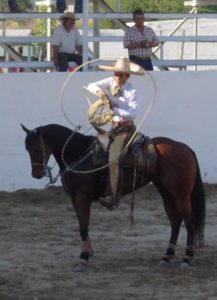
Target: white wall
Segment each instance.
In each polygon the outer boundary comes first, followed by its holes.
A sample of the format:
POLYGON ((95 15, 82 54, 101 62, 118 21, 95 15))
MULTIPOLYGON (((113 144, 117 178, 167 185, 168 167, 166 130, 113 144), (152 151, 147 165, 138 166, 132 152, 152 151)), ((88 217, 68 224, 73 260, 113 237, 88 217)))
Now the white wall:
MULTIPOLYGON (((43 188, 49 179, 38 180, 31 178, 31 168, 29 158, 24 146, 25 135, 20 126, 21 122, 30 129, 50 123, 58 123, 73 128, 66 120, 62 110, 63 106, 69 119, 76 125, 87 125, 80 131, 85 132, 88 128, 87 114, 88 104, 84 94, 82 86, 111 74, 105 72, 87 73, 83 72, 72 75, 63 94, 63 102, 60 101, 60 91, 64 83, 68 79, 69 73, 36 73, 0 74, 0 84, 1 88, 0 99, 0 164, 1 168, 0 183, 0 190, 11 191, 22 188, 43 188)), ((144 133, 152 137, 157 136, 165 136, 177 139, 188 144, 196 152, 204 182, 217 183, 217 163, 216 159, 217 147, 216 128, 217 96, 216 71, 204 71, 202 72, 151 72, 157 87, 157 95, 154 106, 141 128, 144 133)), ((148 105, 152 103, 154 91, 153 84, 150 75, 143 77, 132 76, 131 80, 141 93, 142 97, 141 109, 137 120, 137 124, 144 114, 148 105)), ((55 165, 54 176, 59 171, 55 165)), ((54 163, 51 159, 50 166, 54 163)))

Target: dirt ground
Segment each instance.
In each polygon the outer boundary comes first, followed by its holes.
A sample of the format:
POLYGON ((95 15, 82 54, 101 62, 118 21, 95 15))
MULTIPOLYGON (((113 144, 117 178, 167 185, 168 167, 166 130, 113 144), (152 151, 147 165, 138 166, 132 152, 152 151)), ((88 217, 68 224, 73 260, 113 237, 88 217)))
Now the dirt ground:
POLYGON ((95 252, 86 272, 73 272, 73 266, 77 263, 80 252, 80 244, 77 221, 69 200, 60 187, 50 187, 45 190, 21 190, 11 193, 0 191, 0 300, 17 299, 39 300, 43 299, 54 300, 63 300, 67 299, 80 300, 97 300, 152 299, 197 299, 212 300, 217 299, 217 200, 217 185, 206 185, 207 207, 207 213, 205 233, 205 249, 197 251, 191 267, 186 270, 180 269, 180 263, 184 253, 186 234, 184 225, 181 230, 176 256, 169 267, 160 267, 159 262, 166 248, 169 239, 170 229, 160 196, 150 184, 138 192, 137 191, 135 209, 135 225, 131 227, 129 218, 130 206, 130 197, 125 197, 116 211, 112 212, 108 211, 98 203, 93 204, 90 232, 93 246, 95 252))

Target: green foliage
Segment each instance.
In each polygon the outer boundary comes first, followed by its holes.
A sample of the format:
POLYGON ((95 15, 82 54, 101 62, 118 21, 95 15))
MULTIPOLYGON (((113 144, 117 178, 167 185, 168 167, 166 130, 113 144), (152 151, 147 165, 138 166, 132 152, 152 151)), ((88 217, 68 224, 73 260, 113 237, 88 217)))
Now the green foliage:
POLYGON ((20 9, 25 12, 26 11, 32 11, 32 6, 31 1, 27 0, 20 0, 22 1, 17 1, 18 4, 20 9))
MULTIPOLYGON (((104 20, 100 20, 100 28, 104 29, 108 28, 112 28, 114 29, 119 28, 117 24, 114 20, 110 19, 102 19, 104 20)), ((108 4, 112 9, 112 10, 116 11, 116 0, 110 0, 105 2, 109 3, 108 4)), ((107 12, 103 10, 102 10, 99 12, 107 12)))
POLYGON ((186 9, 184 6, 184 1, 182 0, 148 0, 144 1, 138 0, 130 0, 132 1, 126 0, 122 0, 122 11, 128 12, 132 12, 136 9, 142 9, 146 12, 151 13, 181 13, 186 11, 186 9))
MULTIPOLYGON (((33 30, 33 34, 37 36, 46 36, 47 34, 47 20, 45 19, 37 19, 35 28, 33 30)), ((51 29, 52 33, 55 27, 56 27, 57 21, 54 19, 52 19, 51 22, 51 29)), ((40 6, 40 8, 39 12, 45 12, 47 11, 47 7, 44 5, 45 6, 40 6)), ((52 11, 55 11, 55 7, 52 7, 52 11)))
MULTIPOLYGON (((35 28, 33 30, 33 34, 37 36, 46 36, 47 34, 47 20, 45 19, 37 19, 35 28)), ((46 55, 46 44, 44 43, 36 43, 32 46, 34 47, 34 52, 36 57, 45 57, 46 55)), ((51 19, 51 31, 52 33, 55 27, 56 29, 57 22, 55 19, 51 19)), ((47 11, 47 7, 45 6, 40 6, 40 12, 45 12, 47 11)), ((55 7, 52 7, 51 11, 55 11, 55 7)))
MULTIPOLYGON (((143 0, 145 1, 139 0, 121 0, 121 12, 132 12, 136 9, 141 9, 145 11, 143 12, 150 13, 182 13, 189 12, 191 9, 190 5, 189 7, 184 6, 184 0, 143 0)), ((198 12, 203 13, 216 13, 217 11, 217 6, 204 6, 198 8, 198 12)), ((106 2, 115 10, 116 6, 116 1, 112 0, 107 0, 106 2)))
MULTIPOLYGON (((17 0, 17 4, 19 5, 20 10, 24 12, 28 11, 32 11, 32 5, 30 0, 21 0, 19 1, 17 0)), ((14 25, 16 22, 16 27, 19 28, 29 27, 28 26, 29 20, 21 20, 17 19, 16 21, 13 20, 14 25)), ((0 0, 0 11, 3 12, 9 12, 8 1, 6 0, 0 0)))
MULTIPOLYGON (((16 4, 18 4, 20 9, 22 9, 20 10, 24 12, 26 11, 30 11, 32 10, 32 6, 31 1, 27 0, 20 0, 16 2, 18 3, 16 4)), ((3 12, 7 12, 9 11, 8 2, 7 0, 0 0, 0 11, 3 12)))
MULTIPOLYGON (((121 3, 121 12, 130 12, 130 13, 137 9, 141 9, 145 11, 143 12, 150 13, 180 13, 187 12, 190 10, 184 6, 184 1, 182 0, 144 0, 146 1, 138 0, 122 0, 121 3)), ((108 19, 106 20, 102 20, 101 23, 101 28, 118 28, 114 20, 108 19)), ((117 3, 116 5, 116 0, 107 0, 108 5, 115 11, 116 11, 117 3)))
POLYGON ((217 5, 212 5, 214 6, 202 6, 198 8, 198 13, 217 13, 217 5))
MULTIPOLYGON (((191 6, 187 7, 188 6, 184 6, 184 0, 143 0, 145 1, 139 0, 121 0, 121 12, 126 12, 131 13, 135 10, 137 9, 141 9, 146 13, 188 13, 192 8, 191 6)), ((201 7, 198 7, 198 12, 201 13, 217 13, 217 6, 205 6, 201 7)), ((116 28, 118 27, 114 20, 108 19, 106 20, 101 20, 101 28, 116 28)), ((116 0, 107 0, 108 5, 115 11, 116 11, 117 3, 116 5, 116 0)))
POLYGON ((3 12, 4 12, 9 10, 8 6, 8 2, 5 0, 0 0, 0 11, 3 12))

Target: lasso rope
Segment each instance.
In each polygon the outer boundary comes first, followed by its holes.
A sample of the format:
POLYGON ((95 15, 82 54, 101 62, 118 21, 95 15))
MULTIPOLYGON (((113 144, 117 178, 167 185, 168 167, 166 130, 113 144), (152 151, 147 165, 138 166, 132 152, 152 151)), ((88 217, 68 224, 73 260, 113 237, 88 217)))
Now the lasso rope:
MULTIPOLYGON (((146 71, 153 84, 154 88, 154 92, 153 97, 147 109, 132 136, 120 154, 115 160, 123 153, 124 153, 131 143, 135 137, 144 122, 151 110, 153 106, 156 101, 157 89, 156 83, 154 79, 150 73, 146 71)), ((88 124, 83 124, 83 125, 77 126, 72 122, 70 120, 65 112, 63 104, 63 96, 64 90, 69 82, 72 76, 85 65, 94 62, 98 61, 103 59, 96 59, 89 61, 75 68, 68 77, 66 81, 64 83, 60 92, 60 101, 63 114, 67 121, 73 126, 80 129, 83 126, 87 125, 88 124)), ((64 159, 64 152, 67 145, 69 141, 73 135, 75 131, 74 131, 67 140, 63 147, 62 152, 62 159, 65 166, 66 167, 68 167, 68 171, 81 174, 87 174, 99 171, 106 168, 110 166, 113 162, 110 162, 100 167, 94 169, 82 171, 80 171, 70 168, 69 167, 66 163, 64 159)), ((113 60, 111 59, 106 59, 109 60, 113 60)), ((89 101, 88 102, 90 105, 89 101)))
MULTIPOLYGON (((91 60, 86 62, 81 65, 80 65, 77 67, 71 72, 66 80, 63 85, 60 92, 60 98, 61 108, 65 118, 72 126, 76 128, 78 126, 71 122, 71 121, 68 117, 64 109, 63 100, 63 95, 64 91, 72 76, 79 70, 84 66, 88 64, 90 64, 94 62, 102 60, 101 58, 99 58, 97 59, 91 60)), ((90 106, 91 104, 87 95, 87 93, 85 93, 85 95, 89 105, 90 106)), ((81 127, 85 126, 90 123, 89 122, 82 125, 79 126, 81 127)), ((87 91, 87 89, 84 85, 84 90, 87 91)), ((102 59, 104 60, 111 60, 113 59, 102 59)))

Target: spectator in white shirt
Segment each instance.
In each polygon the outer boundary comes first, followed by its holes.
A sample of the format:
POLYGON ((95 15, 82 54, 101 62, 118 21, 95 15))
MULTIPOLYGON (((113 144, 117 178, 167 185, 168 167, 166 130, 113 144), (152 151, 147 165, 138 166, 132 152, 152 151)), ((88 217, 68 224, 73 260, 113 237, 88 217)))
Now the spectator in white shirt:
POLYGON ((52 44, 54 65, 57 67, 58 71, 63 72, 68 70, 69 64, 70 61, 74 62, 78 65, 82 65, 82 39, 80 34, 75 24, 76 19, 74 13, 67 12, 59 18, 63 23, 57 27, 54 31, 51 44, 52 44))

